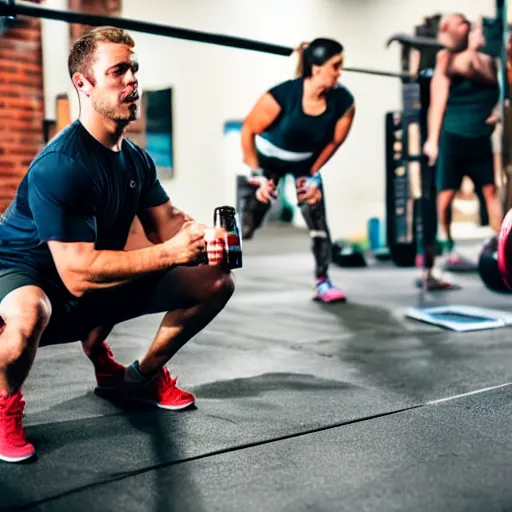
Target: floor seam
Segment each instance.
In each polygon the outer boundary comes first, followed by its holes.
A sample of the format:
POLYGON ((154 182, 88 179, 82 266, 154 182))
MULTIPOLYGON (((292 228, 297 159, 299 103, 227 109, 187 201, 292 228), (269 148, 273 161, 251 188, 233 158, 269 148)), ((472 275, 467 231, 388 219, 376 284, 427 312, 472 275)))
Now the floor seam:
POLYGON ((476 390, 444 398, 433 400, 418 404, 394 410, 323 426, 315 428, 249 443, 242 444, 232 447, 220 449, 174 461, 166 462, 113 476, 101 482, 93 482, 82 487, 72 489, 57 495, 45 498, 10 509, 11 510, 24 510, 68 496, 85 490, 130 478, 136 476, 185 463, 252 448, 266 445, 277 442, 284 441, 346 426, 364 422, 427 407, 441 404, 469 396, 512 386, 512 382, 505 383, 476 390))

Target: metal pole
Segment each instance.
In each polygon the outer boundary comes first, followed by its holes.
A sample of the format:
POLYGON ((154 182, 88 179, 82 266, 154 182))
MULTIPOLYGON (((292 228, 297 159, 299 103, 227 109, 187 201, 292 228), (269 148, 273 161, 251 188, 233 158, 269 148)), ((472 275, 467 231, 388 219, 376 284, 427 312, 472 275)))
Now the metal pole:
POLYGON ((188 40, 257 51, 286 56, 291 54, 293 50, 287 47, 230 36, 213 34, 154 23, 118 17, 95 15, 73 11, 65 11, 47 8, 16 0, 0 0, 0 16, 14 17, 19 16, 35 17, 93 26, 115 26, 123 29, 188 40))
MULTIPOLYGON (((18 0, 0 0, 0 16, 15 19, 17 15, 49 19, 92 26, 114 26, 131 31, 147 33, 168 37, 211 44, 284 56, 290 56, 295 49, 289 47, 226 35, 209 33, 160 24, 119 17, 87 14, 75 11, 66 11, 50 9, 18 0)), ((346 67, 344 71, 380 76, 393 77, 406 80, 412 77, 406 73, 398 73, 368 69, 346 67)))

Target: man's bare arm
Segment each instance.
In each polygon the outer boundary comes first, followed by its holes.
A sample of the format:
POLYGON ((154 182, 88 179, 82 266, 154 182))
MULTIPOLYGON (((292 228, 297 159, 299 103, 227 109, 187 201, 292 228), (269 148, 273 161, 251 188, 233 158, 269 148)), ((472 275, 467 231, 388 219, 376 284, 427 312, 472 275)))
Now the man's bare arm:
POLYGON ((187 222, 176 236, 164 243, 141 249, 129 251, 96 250, 93 243, 85 242, 69 242, 49 241, 48 245, 60 277, 71 294, 79 297, 89 290, 114 287, 142 275, 152 272, 166 269, 174 265, 186 264, 194 260, 204 246, 204 226, 193 222, 187 222))
POLYGON ((450 60, 450 53, 446 50, 441 50, 436 57, 436 65, 431 82, 430 93, 430 103, 428 111, 428 140, 437 143, 439 139, 449 93, 450 79, 447 73, 448 67, 450 60))
POLYGON ((170 201, 156 207, 146 209, 139 214, 140 221, 144 229, 147 238, 154 244, 162 243, 176 235, 184 223, 193 220, 191 216, 174 206, 171 201, 170 201))

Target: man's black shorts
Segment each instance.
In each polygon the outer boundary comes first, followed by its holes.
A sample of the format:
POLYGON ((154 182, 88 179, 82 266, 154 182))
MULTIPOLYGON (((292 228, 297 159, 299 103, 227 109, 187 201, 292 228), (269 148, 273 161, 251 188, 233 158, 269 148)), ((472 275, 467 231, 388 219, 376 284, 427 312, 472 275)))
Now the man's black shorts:
POLYGON ((440 137, 437 167, 437 182, 438 190, 459 190, 464 176, 468 176, 473 182, 476 188, 495 183, 494 172, 494 161, 491 137, 466 138, 455 134, 443 132, 440 137))
POLYGON ((92 291, 79 298, 73 296, 63 287, 53 286, 26 269, 13 268, 0 271, 0 302, 11 292, 23 286, 33 285, 43 289, 50 300, 52 307, 51 319, 43 334, 40 345, 63 343, 85 340, 92 329, 105 325, 111 326, 129 319, 148 314, 161 312, 190 306, 184 302, 183 294, 172 293, 172 269, 146 275, 119 286, 92 291))

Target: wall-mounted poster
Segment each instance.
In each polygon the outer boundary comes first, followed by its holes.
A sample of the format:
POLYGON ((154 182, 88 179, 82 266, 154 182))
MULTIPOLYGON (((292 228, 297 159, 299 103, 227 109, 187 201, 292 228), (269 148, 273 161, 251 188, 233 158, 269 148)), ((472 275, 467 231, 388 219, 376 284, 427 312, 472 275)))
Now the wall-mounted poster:
POLYGON ((145 91, 144 111, 145 115, 145 139, 146 149, 155 162, 160 179, 172 177, 174 168, 173 147, 173 120, 172 97, 172 88, 152 91, 145 91))

